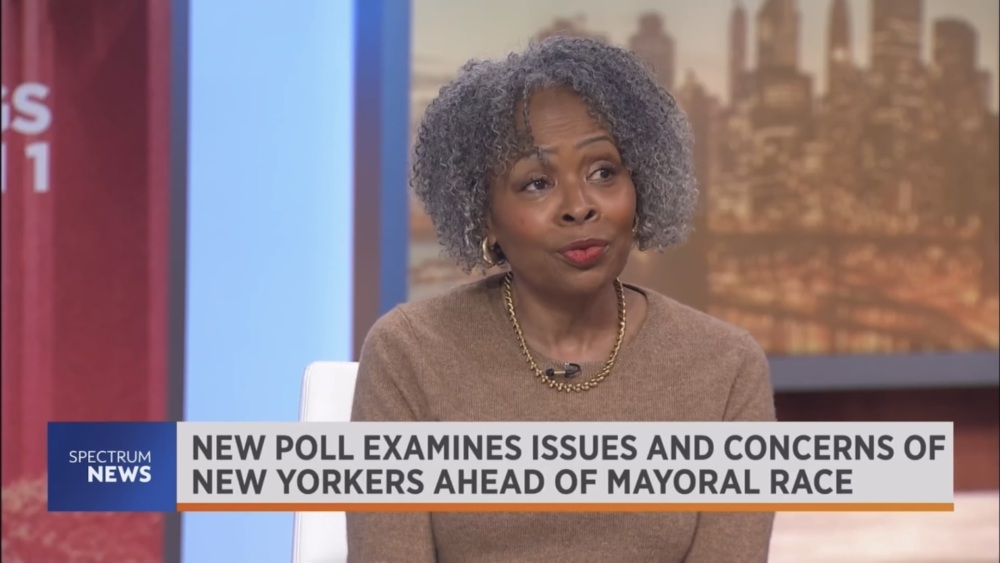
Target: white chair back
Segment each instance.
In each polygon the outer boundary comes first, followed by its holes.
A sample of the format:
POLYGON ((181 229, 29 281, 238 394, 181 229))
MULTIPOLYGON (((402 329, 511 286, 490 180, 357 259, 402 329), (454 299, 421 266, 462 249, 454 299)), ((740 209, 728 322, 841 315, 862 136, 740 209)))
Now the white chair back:
MULTIPOLYGON (((350 420, 358 365, 353 362, 316 362, 309 365, 303 377, 300 413, 300 420, 307 422, 337 422, 350 420)), ((343 512, 301 512, 295 514, 294 519, 292 563, 345 563, 347 558, 346 518, 343 512)))

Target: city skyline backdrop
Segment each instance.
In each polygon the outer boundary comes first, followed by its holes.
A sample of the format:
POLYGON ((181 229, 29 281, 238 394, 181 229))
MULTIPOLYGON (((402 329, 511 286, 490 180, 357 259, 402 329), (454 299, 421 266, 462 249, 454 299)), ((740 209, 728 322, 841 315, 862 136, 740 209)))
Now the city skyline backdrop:
MULTIPOLYGON (((553 0, 549 2, 518 0, 459 2, 452 0, 413 0, 413 89, 418 92, 424 87, 436 89, 471 57, 496 58, 521 49, 544 27, 559 19, 577 20, 587 31, 604 35, 612 44, 625 45, 637 30, 637 22, 643 13, 656 12, 663 16, 667 34, 673 37, 677 49, 675 71, 678 82, 691 70, 711 94, 724 98, 728 90, 727 67, 728 61, 729 17, 734 6, 742 4, 748 16, 749 65, 756 66, 756 16, 765 0, 629 0, 625 2, 609 2, 605 0, 553 0)), ((1000 17, 1000 3, 995 0, 923 0, 922 56, 925 62, 931 59, 934 20, 945 18, 959 18, 975 28, 978 40, 977 67, 989 74, 989 109, 995 113, 1000 105, 1000 34, 996 23, 1000 17)), ((815 77, 815 94, 825 93, 827 88, 826 65, 827 29, 831 0, 809 0, 796 3, 801 16, 800 65, 804 72, 815 77)), ((872 0, 847 0, 854 65, 864 68, 870 67, 872 0)))
MULTIPOLYGON (((701 198, 690 241, 663 254, 635 252, 623 277, 751 331, 769 353, 778 355, 996 349, 1000 340, 998 287, 1000 230, 998 161, 1000 128, 997 112, 997 3, 989 1, 891 0, 718 0, 699 4, 726 6, 720 11, 691 10, 691 3, 620 0, 610 12, 608 2, 562 2, 525 14, 520 0, 480 4, 475 18, 465 18, 457 4, 436 14, 433 27, 422 9, 439 0, 421 0, 416 4, 411 95, 411 142, 425 107, 466 59, 499 57, 536 39, 557 35, 589 36, 631 49, 650 66, 656 80, 673 94, 690 119, 696 140, 693 157, 701 198)), ((410 299, 421 299, 470 279, 439 251, 428 216, 411 200, 410 299)))

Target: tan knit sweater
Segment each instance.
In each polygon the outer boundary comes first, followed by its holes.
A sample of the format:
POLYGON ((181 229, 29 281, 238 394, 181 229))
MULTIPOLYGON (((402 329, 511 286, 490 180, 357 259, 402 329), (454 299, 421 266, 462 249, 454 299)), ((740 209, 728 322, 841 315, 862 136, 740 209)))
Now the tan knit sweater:
MULTIPOLYGON (((362 350, 353 414, 354 421, 674 421, 775 420, 773 397, 766 359, 761 349, 747 333, 647 289, 628 286, 647 295, 648 315, 641 329, 622 351, 611 375, 594 390, 575 394, 558 393, 539 382, 527 367, 503 307, 499 276, 493 276, 427 300, 399 306, 379 320, 368 334, 362 350)), ((565 563, 607 562, 616 563, 682 562, 729 563, 766 561, 773 518, 771 513, 351 513, 347 515, 350 562, 357 563, 473 563, 484 562, 565 563)), ((604 362, 585 363, 579 382, 594 375, 604 362)), ((535 353, 542 369, 558 365, 535 353)))

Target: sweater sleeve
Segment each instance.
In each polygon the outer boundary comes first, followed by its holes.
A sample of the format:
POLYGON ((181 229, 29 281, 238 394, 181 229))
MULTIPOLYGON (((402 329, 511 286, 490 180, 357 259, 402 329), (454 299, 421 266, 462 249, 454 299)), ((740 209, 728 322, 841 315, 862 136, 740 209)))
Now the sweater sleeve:
MULTIPOLYGON (((352 421, 386 421, 399 422, 420 420, 421 395, 416 380, 416 365, 410 350, 417 350, 412 341, 412 332, 403 313, 398 308, 380 319, 370 331, 362 347, 352 412, 352 421)), ((430 513, 372 513, 354 512, 347 514, 348 563, 391 563, 401 561, 420 563, 433 563, 436 559, 430 513)))
MULTIPOLYGON (((685 562, 690 563, 730 562, 735 563, 767 563, 774 518, 774 513, 741 513, 705 512, 699 514, 696 532, 685 562)), ((768 422, 776 420, 773 391, 767 358, 763 351, 748 333, 743 335, 742 346, 744 359, 732 385, 724 416, 724 421, 757 421, 768 422)))

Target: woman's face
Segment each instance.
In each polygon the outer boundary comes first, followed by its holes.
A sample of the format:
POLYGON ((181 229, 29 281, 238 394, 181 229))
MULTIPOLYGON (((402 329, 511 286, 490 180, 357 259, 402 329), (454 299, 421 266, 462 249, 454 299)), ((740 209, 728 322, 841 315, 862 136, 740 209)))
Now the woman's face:
POLYGON ((528 102, 528 112, 532 136, 538 150, 515 161, 506 174, 490 187, 491 206, 487 221, 490 242, 497 242, 516 276, 535 285, 571 293, 594 292, 609 283, 624 270, 633 242, 632 231, 636 206, 635 188, 611 136, 588 112, 588 106, 572 91, 560 87, 539 91, 528 102))

